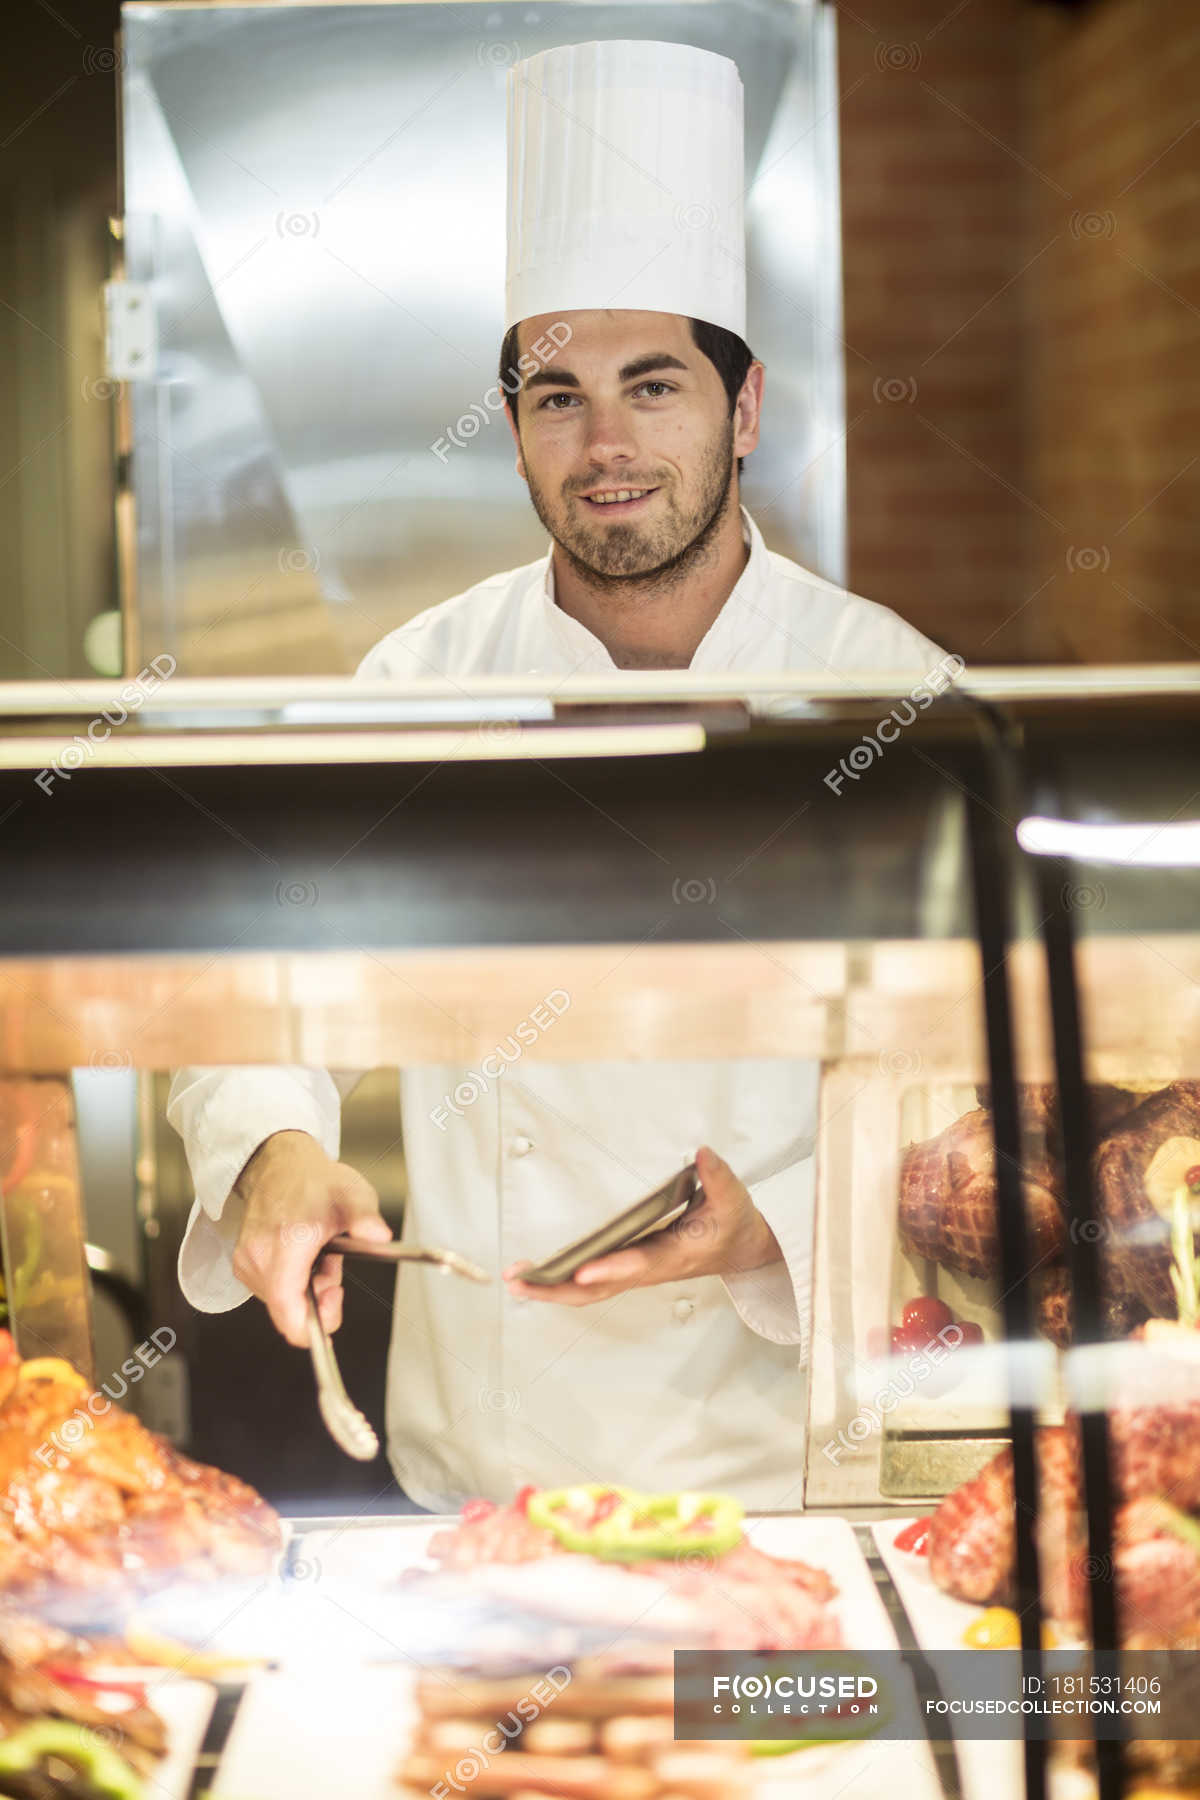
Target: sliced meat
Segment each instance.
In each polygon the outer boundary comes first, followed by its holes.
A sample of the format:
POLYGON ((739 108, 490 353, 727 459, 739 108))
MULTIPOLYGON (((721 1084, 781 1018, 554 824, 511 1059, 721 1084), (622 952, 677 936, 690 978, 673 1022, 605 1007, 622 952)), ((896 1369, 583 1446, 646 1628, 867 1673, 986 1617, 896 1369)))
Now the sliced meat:
MULTIPOLYGON (((1118 1631, 1121 1644, 1130 1649, 1192 1648, 1200 1646, 1200 1553, 1168 1525, 1164 1507, 1150 1498, 1119 1505, 1114 1514, 1113 1567, 1116 1585, 1118 1631)), ((1073 1514, 1069 1540, 1048 1539, 1042 1569, 1045 1608, 1052 1617, 1077 1634, 1087 1634, 1090 1628, 1090 1585, 1082 1514, 1073 1514)))
POLYGON ((463 1520, 434 1534, 429 1543, 427 1553, 442 1568, 465 1569, 484 1564, 515 1565, 562 1553, 563 1546, 553 1533, 530 1522, 521 1509, 511 1506, 497 1509, 484 1517, 463 1520))
POLYGON ((1168 1404, 1115 1409, 1110 1415, 1109 1426, 1118 1492, 1122 1499, 1163 1498, 1185 1511, 1200 1510, 1200 1399, 1182 1400, 1168 1404))
MULTIPOLYGON (((693 1552, 679 1558, 647 1559, 612 1566, 615 1578, 652 1580, 663 1585, 695 1611, 694 1648, 817 1649, 842 1646, 834 1583, 826 1572, 799 1561, 773 1557, 746 1540, 717 1556, 705 1551, 701 1539, 693 1552)), ((556 1535, 531 1524, 521 1508, 514 1505, 461 1521, 431 1538, 428 1553, 444 1570, 459 1570, 487 1564, 522 1564, 565 1553, 556 1535)))

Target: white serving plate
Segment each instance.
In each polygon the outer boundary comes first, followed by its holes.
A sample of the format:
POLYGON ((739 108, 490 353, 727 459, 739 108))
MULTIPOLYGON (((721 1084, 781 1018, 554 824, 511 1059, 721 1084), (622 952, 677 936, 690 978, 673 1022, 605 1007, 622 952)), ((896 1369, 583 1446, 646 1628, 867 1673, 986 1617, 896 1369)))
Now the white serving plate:
MULTIPOLYGON (((387 1609, 383 1588, 408 1570, 433 1568, 426 1551, 433 1534, 455 1523, 453 1516, 319 1529, 297 1535, 290 1581, 291 1596, 311 1597, 315 1608, 336 1608, 337 1616, 328 1622, 348 1654, 376 1660, 388 1654, 385 1640, 371 1634, 386 1631, 387 1609)), ((752 1541, 767 1554, 800 1559, 827 1571, 837 1584, 846 1646, 852 1648, 892 1647, 896 1641, 851 1527, 839 1517, 749 1517, 744 1528, 752 1541)), ((486 1578, 490 1592, 503 1604, 510 1587, 514 1602, 535 1583, 543 1564, 491 1571, 486 1578)), ((246 1654, 251 1635, 266 1621, 266 1595, 219 1636, 219 1647, 246 1654)), ((669 1602, 654 1606, 643 1622, 653 1634, 671 1636, 669 1602)), ((273 1659, 282 1651, 290 1662, 308 1653, 296 1640, 272 1648, 273 1659)), ((565 1616, 570 1616, 576 1592, 562 1581, 565 1616)), ((614 1630, 623 1623, 614 1612, 614 1630)), ((463 1578, 480 1584, 481 1575, 463 1578)))
POLYGON ((939 1589, 930 1577, 928 1557, 897 1549, 894 1539, 914 1518, 928 1515, 917 1514, 901 1518, 875 1522, 870 1527, 882 1559, 908 1615, 915 1636, 922 1649, 964 1648, 964 1632, 985 1611, 982 1606, 961 1601, 939 1589))
MULTIPOLYGON (((110 1675, 116 1681, 145 1683, 148 1703, 163 1721, 166 1732, 166 1753, 150 1775, 143 1777, 143 1783, 154 1800, 189 1800, 194 1768, 216 1700, 216 1689, 209 1683, 189 1679, 161 1669, 99 1664, 87 1667, 90 1676, 110 1675)), ((121 1714, 112 1714, 113 1727, 119 1730, 121 1714)))
POLYGON ((382 1569, 399 1574, 407 1569, 432 1567, 426 1552, 433 1535, 458 1523, 457 1515, 423 1515, 382 1521, 349 1521, 343 1525, 310 1529, 292 1528, 291 1566, 293 1579, 307 1579, 306 1570, 312 1570, 315 1578, 354 1579, 364 1575, 379 1579, 382 1569))
MULTIPOLYGON (((313 1800, 332 1792, 354 1793, 355 1800, 396 1800, 396 1774, 415 1720, 412 1669, 398 1666, 354 1666, 339 1654, 337 1662, 259 1674, 248 1685, 212 1791, 213 1800, 313 1800)), ((870 1741, 807 1750, 761 1763, 757 1788, 762 1800, 825 1800, 836 1790, 840 1800, 893 1800, 897 1790, 918 1800, 939 1800, 941 1792, 929 1747, 923 1743, 870 1741)), ((850 1648, 893 1648, 897 1641, 851 1526, 839 1517, 757 1517, 747 1521, 747 1535, 766 1553, 803 1560, 828 1571, 838 1585, 844 1640, 850 1648)), ((294 1554, 314 1592, 333 1611, 347 1592, 407 1568, 428 1567, 426 1551, 430 1537, 453 1520, 428 1518, 347 1528, 322 1528, 301 1534, 294 1554)), ((369 1648, 369 1622, 363 1622, 364 1655, 387 1654, 386 1645, 369 1648)))
MULTIPOLYGON (((359 1613, 365 1634, 385 1621, 369 1604, 372 1589, 407 1569, 431 1567, 425 1551, 432 1535, 455 1521, 441 1518, 344 1530, 320 1530, 305 1534, 297 1543, 295 1568, 317 1598, 338 1602, 340 1610, 359 1613)), ((749 1517, 745 1524, 746 1535, 764 1553, 805 1562, 828 1573, 837 1585, 844 1643, 847 1648, 894 1648, 897 1641, 851 1526, 838 1516, 815 1516, 749 1517)), ((515 1598, 531 1584, 530 1568, 499 1572, 491 1584, 503 1599, 503 1583, 510 1575, 515 1598)), ((672 1628, 657 1605, 644 1622, 669 1637, 672 1628)), ((364 1635, 362 1655, 379 1657, 381 1646, 373 1648, 364 1635)), ((337 1621, 340 1632, 348 1630, 345 1619, 337 1621)))
POLYGON ((210 1720, 217 1692, 210 1684, 147 1671, 147 1698, 167 1726, 168 1740, 167 1755, 146 1784, 155 1800, 188 1800, 196 1761, 210 1720))
POLYGON ((252 1678, 244 1694, 209 1794, 212 1800, 322 1800, 335 1795, 353 1796, 353 1800, 398 1800, 396 1773, 415 1722, 414 1674, 405 1667, 314 1668, 307 1674, 267 1672, 252 1678))
MULTIPOLYGON (((982 1605, 964 1602, 940 1590, 930 1577, 928 1557, 897 1549, 894 1539, 914 1518, 909 1517, 872 1523, 870 1529, 905 1610, 918 1644, 927 1650, 963 1648, 966 1629, 986 1611, 982 1605)), ((1023 1792, 1023 1749, 1021 1741, 994 1741, 963 1739, 956 1744, 965 1800, 1009 1800, 1023 1792)), ((1086 1771, 1065 1767, 1050 1767, 1048 1785, 1052 1800, 1096 1800, 1096 1782, 1086 1771)))
MULTIPOLYGON (((918 1644, 924 1649, 966 1648, 965 1631, 986 1610, 982 1605, 962 1601, 938 1589, 930 1575, 928 1558, 895 1548, 895 1538, 912 1518, 873 1523, 870 1528, 884 1563, 903 1604, 918 1644)), ((956 1744, 965 1800, 1006 1800, 1023 1792, 1023 1755, 1021 1742, 961 1739, 956 1744)))
MULTIPOLYGON (((965 1647, 965 1631, 985 1610, 985 1606, 960 1600, 938 1589, 930 1575, 928 1557, 896 1549, 894 1539, 914 1518, 908 1517, 873 1523, 870 1528, 888 1572, 908 1614, 914 1634, 923 1649, 951 1649, 965 1647)), ((1055 1644, 1068 1649, 1081 1642, 1055 1626, 1055 1644)))
MULTIPOLYGON (((896 1642, 888 1618, 850 1524, 837 1516, 766 1516, 747 1517, 745 1533, 763 1553, 804 1561, 827 1571, 838 1585, 844 1640, 848 1648, 893 1648, 896 1642)), ((426 1552, 432 1535, 457 1521, 451 1516, 297 1533, 294 1554, 299 1579, 321 1584, 328 1582, 378 1581, 408 1569, 431 1567, 426 1552)))
MULTIPOLYGON (((300 1676, 281 1673, 260 1674, 248 1685, 211 1791, 211 1800, 326 1800, 330 1794, 353 1795, 354 1800, 398 1800, 398 1774, 415 1721, 414 1674, 407 1669, 375 1667, 300 1676)), ((756 1786, 757 1800, 842 1800, 894 1800, 899 1791, 913 1800, 942 1800, 929 1748, 924 1743, 880 1742, 829 1746, 762 1761, 756 1786)))
POLYGON ((801 1560, 827 1572, 837 1584, 844 1646, 848 1649, 891 1649, 897 1646, 895 1634, 851 1525, 838 1516, 767 1517, 747 1518, 745 1532, 759 1550, 778 1557, 801 1560))

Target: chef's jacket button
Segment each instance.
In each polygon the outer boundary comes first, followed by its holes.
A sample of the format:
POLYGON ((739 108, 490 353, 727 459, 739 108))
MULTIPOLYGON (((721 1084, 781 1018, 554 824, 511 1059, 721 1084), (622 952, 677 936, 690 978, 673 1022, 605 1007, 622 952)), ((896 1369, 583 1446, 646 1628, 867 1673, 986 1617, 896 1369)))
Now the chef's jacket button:
POLYGON ((530 1153, 534 1147, 531 1139, 524 1135, 517 1135, 510 1142, 510 1154, 516 1157, 522 1157, 530 1153))
POLYGON ((675 1300, 672 1308, 675 1319, 681 1323, 686 1321, 693 1313, 695 1309, 695 1304, 693 1300, 685 1297, 675 1300))

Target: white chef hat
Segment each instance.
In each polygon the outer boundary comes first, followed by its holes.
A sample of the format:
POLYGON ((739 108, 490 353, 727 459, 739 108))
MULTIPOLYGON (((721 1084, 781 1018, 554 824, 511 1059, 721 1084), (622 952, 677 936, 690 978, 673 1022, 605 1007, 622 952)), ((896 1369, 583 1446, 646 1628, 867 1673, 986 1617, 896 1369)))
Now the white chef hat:
POLYGON ((730 59, 681 43, 613 40, 556 47, 519 62, 508 73, 508 176, 505 326, 542 313, 599 308, 650 310, 695 317, 746 337, 743 196, 743 89, 736 65, 730 59))

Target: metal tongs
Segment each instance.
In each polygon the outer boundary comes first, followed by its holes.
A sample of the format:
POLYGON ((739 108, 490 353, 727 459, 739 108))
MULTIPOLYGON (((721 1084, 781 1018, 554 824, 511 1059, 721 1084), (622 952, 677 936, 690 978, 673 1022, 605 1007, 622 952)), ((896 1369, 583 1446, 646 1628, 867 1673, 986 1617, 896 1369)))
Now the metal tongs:
POLYGON ((321 1320, 311 1276, 307 1293, 310 1352, 316 1380, 318 1407, 329 1433, 342 1450, 358 1461, 372 1460, 379 1451, 379 1440, 369 1421, 353 1404, 344 1387, 330 1337, 321 1320))
MULTIPOLYGON (((310 1352, 316 1381, 318 1405, 322 1418, 333 1439, 346 1454, 359 1461, 373 1460, 379 1449, 379 1438, 367 1418, 353 1405, 344 1386, 329 1333, 321 1321, 311 1274, 307 1294, 310 1352)), ((341 1233, 326 1244, 326 1251, 394 1262, 413 1261, 431 1263, 447 1274, 453 1273, 475 1282, 488 1283, 492 1277, 452 1250, 428 1249, 397 1241, 379 1244, 341 1233)))
POLYGON ((426 1248, 396 1240, 380 1243, 344 1234, 332 1238, 324 1248, 328 1252, 353 1255, 392 1262, 411 1261, 433 1264, 447 1274, 453 1273, 475 1282, 487 1284, 493 1279, 488 1273, 454 1251, 440 1248, 426 1248))

